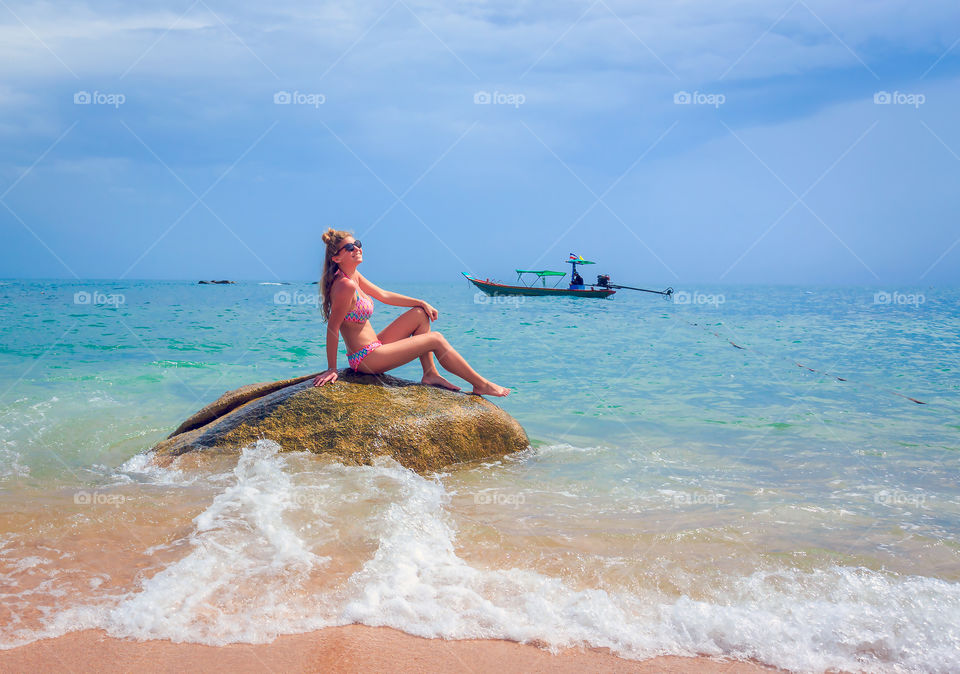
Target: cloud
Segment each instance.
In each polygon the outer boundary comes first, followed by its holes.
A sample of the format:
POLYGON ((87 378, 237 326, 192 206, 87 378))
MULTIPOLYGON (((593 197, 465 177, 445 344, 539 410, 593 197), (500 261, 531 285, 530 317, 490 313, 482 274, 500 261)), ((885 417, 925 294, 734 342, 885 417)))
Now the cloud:
MULTIPOLYGON (((674 73, 694 81, 718 78, 736 62, 729 75, 736 78, 770 77, 826 67, 850 67, 892 51, 919 51, 937 59, 956 38, 949 27, 960 23, 960 10, 954 2, 935 0, 919 5, 902 0, 839 3, 750 0, 633 3, 602 0, 587 6, 580 2, 506 4, 453 4, 437 2, 326 3, 319 5, 242 3, 216 9, 201 1, 173 10, 163 2, 147 9, 112 3, 60 6, 47 3, 13 6, 27 28, 9 14, 0 29, 5 57, 43 56, 42 39, 73 69, 97 78, 114 74, 136 60, 158 37, 169 31, 154 49, 163 57, 142 63, 145 73, 163 72, 189 78, 235 71, 219 59, 211 45, 245 44, 275 72, 294 76, 328 66, 359 40, 345 59, 375 74, 377 67, 397 63, 416 64, 443 52, 484 77, 519 77, 532 66, 537 72, 619 69, 658 75, 674 73), (178 59, 173 52, 182 50, 190 59, 178 59), (80 44, 90 50, 85 55, 74 48, 80 44)), ((36 58, 36 74, 62 75, 62 68, 54 59, 36 58)), ((455 74, 470 76, 467 69, 455 74)))
MULTIPOLYGON (((406 200, 432 227, 449 227, 460 257, 487 244, 462 241, 456 228, 528 231, 537 246, 571 224, 599 194, 645 152, 650 152, 615 191, 625 222, 649 222, 664 259, 687 275, 711 267, 699 256, 688 266, 658 231, 676 213, 688 213, 678 225, 695 230, 705 222, 697 208, 742 203, 745 210, 727 209, 718 227, 732 228, 733 237, 709 230, 701 238, 705 250, 739 246, 781 202, 737 179, 759 169, 752 157, 726 164, 729 153, 742 153, 726 127, 744 133, 757 130, 789 175, 794 155, 801 157, 838 123, 835 110, 849 108, 865 118, 886 112, 869 103, 875 90, 925 91, 931 100, 922 118, 958 148, 935 96, 960 73, 960 45, 949 52, 960 17, 956 2, 780 0, 532 2, 300 2, 212 4, 197 2, 9 4, 30 29, 0 8, 0 174, 9 185, 67 129, 76 126, 10 197, 37 231, 69 218, 49 196, 67 193, 88 213, 105 212, 117 220, 116 240, 135 258, 138 244, 124 239, 128 222, 162 232, 192 198, 159 162, 156 155, 199 192, 243 158, 213 193, 216 210, 255 244, 270 247, 258 230, 276 208, 287 228, 323 216, 365 228, 375 222, 394 200, 379 178, 398 194, 436 165, 406 200), (78 90, 123 93, 122 107, 73 104, 78 90), (724 95, 723 107, 674 104, 679 91, 724 95), (322 105, 275 104, 277 91, 324 95, 322 105), (524 96, 522 105, 475 103, 477 92, 524 96), (683 190, 692 173, 706 185, 695 199, 683 190), (684 203, 676 212, 660 201, 666 194, 684 203)), ((571 235, 583 236, 600 223, 630 255, 649 255, 630 232, 599 205, 571 235)), ((377 233, 401 244, 410 231, 435 240, 401 204, 377 224, 377 233)), ((950 168, 933 145, 916 161, 915 176, 950 168)), ((170 250, 189 245, 191 226, 170 233, 170 250)), ((162 275, 169 260, 145 258, 143 270, 162 275)), ((928 211, 928 227, 943 239, 943 223, 928 211)), ((932 191, 933 204, 949 203, 948 194, 932 191)), ((212 218, 207 235, 224 229, 212 218)), ((904 176, 884 172, 891 185, 904 176)), ((798 276, 809 267, 795 260, 798 276)), ((745 278, 758 269, 745 263, 745 278)), ((832 197, 840 214, 842 196, 832 197)), ((199 209, 191 218, 210 218, 199 209)))

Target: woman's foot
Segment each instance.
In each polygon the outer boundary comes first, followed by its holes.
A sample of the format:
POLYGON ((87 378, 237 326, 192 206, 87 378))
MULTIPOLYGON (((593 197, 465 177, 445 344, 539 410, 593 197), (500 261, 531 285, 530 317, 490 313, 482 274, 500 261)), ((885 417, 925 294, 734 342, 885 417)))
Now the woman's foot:
POLYGON ((459 391, 460 387, 455 385, 447 380, 437 372, 424 374, 421 380, 422 385, 434 386, 455 391, 459 391))
POLYGON ((477 395, 488 395, 502 397, 506 396, 510 393, 510 389, 499 386, 485 379, 484 382, 478 385, 475 385, 472 391, 472 394, 477 395))

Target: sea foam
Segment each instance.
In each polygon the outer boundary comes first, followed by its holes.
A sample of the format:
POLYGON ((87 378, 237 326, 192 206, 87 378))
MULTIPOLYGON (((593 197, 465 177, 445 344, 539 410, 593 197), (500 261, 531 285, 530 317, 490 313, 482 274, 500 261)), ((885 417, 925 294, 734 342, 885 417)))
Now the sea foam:
POLYGON ((841 670, 951 672, 960 668, 960 638, 954 627, 960 620, 960 585, 923 577, 901 577, 860 568, 836 567, 811 573, 797 570, 759 571, 714 588, 709 600, 647 595, 612 594, 602 590, 575 590, 559 579, 522 569, 480 569, 469 566, 455 551, 455 533, 446 520, 444 506, 448 498, 442 485, 398 469, 394 476, 404 485, 404 496, 384 511, 379 550, 351 580, 354 594, 342 611, 345 620, 393 627, 419 636, 454 638, 500 638, 524 642, 535 641, 556 649, 579 644, 607 648, 624 657, 639 659, 661 654, 730 656, 753 659, 796 671, 841 670))
POLYGON ((194 521, 186 555, 140 583, 134 591, 56 612, 39 638, 96 626, 117 637, 158 638, 217 645, 235 642, 265 643, 284 633, 300 633, 331 625, 355 623, 391 627, 424 637, 495 638, 538 643, 554 650, 578 644, 609 649, 626 658, 641 659, 662 654, 723 656, 752 659, 794 671, 949 672, 960 670, 960 585, 932 578, 883 573, 862 568, 834 566, 818 570, 763 569, 746 576, 728 576, 696 599, 646 590, 636 594, 574 588, 565 580, 504 562, 501 568, 473 566, 457 553, 457 529, 449 507, 451 498, 439 477, 425 478, 385 458, 373 466, 326 465, 296 474, 317 481, 310 487, 316 514, 309 526, 328 527, 337 504, 349 488, 371 503, 367 534, 374 543, 371 553, 340 588, 310 591, 310 576, 325 573, 331 558, 313 552, 302 524, 289 517, 304 486, 295 482, 290 464, 274 442, 261 441, 243 450, 230 483, 194 521), (339 488, 325 488, 339 479, 339 488))

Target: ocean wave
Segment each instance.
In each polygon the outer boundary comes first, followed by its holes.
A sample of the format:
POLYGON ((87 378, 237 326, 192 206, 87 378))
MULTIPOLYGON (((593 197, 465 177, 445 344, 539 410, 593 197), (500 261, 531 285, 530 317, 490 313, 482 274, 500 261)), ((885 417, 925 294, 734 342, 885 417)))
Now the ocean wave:
POLYGON ((422 637, 457 639, 495 638, 538 643, 555 650, 579 644, 605 648, 626 658, 641 659, 661 654, 722 656, 752 659, 794 671, 947 672, 960 670, 960 639, 955 628, 960 612, 960 585, 931 578, 836 566, 811 571, 788 568, 759 570, 745 576, 726 576, 695 598, 646 589, 634 593, 575 588, 563 579, 525 568, 480 568, 458 555, 457 530, 449 507, 451 496, 440 479, 426 479, 386 458, 369 467, 315 462, 316 457, 280 454, 276 443, 261 441, 243 450, 229 483, 193 521, 186 554, 128 592, 56 612, 39 638, 96 626, 119 638, 163 638, 214 645, 267 642, 284 633, 300 633, 331 625, 354 623, 392 627, 422 637), (343 542, 337 529, 352 498, 353 506, 368 504, 360 526, 370 548, 341 584, 329 587, 313 581, 329 573, 332 556, 315 553, 318 539, 326 540, 326 552, 343 542))
POLYGON ((47 432, 52 425, 50 411, 60 399, 54 395, 50 399, 33 402, 28 398, 19 398, 1 408, 0 422, 0 483, 30 476, 31 472, 30 455, 23 452, 21 445, 47 432))
POLYGON ((532 446, 522 452, 506 457, 512 460, 521 460, 540 457, 557 457, 567 455, 584 455, 598 453, 602 453, 611 450, 602 446, 594 446, 582 447, 565 443, 555 443, 532 446))
POLYGON ((662 654, 729 656, 754 659, 795 671, 844 670, 949 672, 960 666, 960 639, 952 628, 960 612, 960 585, 923 577, 900 577, 859 568, 837 567, 815 572, 792 570, 756 572, 716 587, 711 598, 699 601, 656 595, 642 596, 573 589, 561 580, 524 569, 483 570, 472 567, 455 553, 454 534, 443 513, 448 496, 440 485, 409 474, 398 477, 406 484, 404 498, 392 504, 383 515, 378 551, 351 580, 353 595, 343 610, 343 617, 352 622, 393 627, 419 636, 461 639, 492 638, 543 643, 555 650, 579 644, 607 648, 624 657, 642 659, 662 654))
POLYGON ((262 643, 274 640, 280 633, 310 631, 332 623, 317 616, 314 597, 306 597, 299 590, 310 574, 324 567, 331 559, 312 553, 284 516, 287 510, 295 506, 292 479, 283 469, 285 461, 276 443, 261 440, 243 451, 234 470, 235 482, 215 496, 210 506, 193 519, 194 529, 189 536, 190 553, 152 576, 141 580, 137 590, 62 610, 49 621, 44 637, 95 626, 118 638, 161 639, 219 645, 230 643, 262 643))
POLYGON ((143 582, 141 589, 122 600, 109 614, 107 631, 116 636, 142 638, 169 638, 175 641, 202 639, 205 643, 221 644, 236 641, 259 641, 265 629, 269 638, 277 636, 272 626, 282 624, 301 615, 302 607, 287 601, 305 575, 330 561, 311 552, 282 515, 291 504, 292 482, 283 465, 276 443, 260 441, 241 455, 235 470, 236 482, 217 495, 211 505, 194 519, 195 529, 190 538, 191 553, 143 582), (234 619, 238 613, 246 617, 259 616, 258 621, 234 619))
MULTIPOLYGON (((0 482, 4 482, 10 480, 16 480, 30 476, 30 467, 20 462, 24 459, 19 452, 9 447, 0 447, 0 482)), ((4 430, 0 427, 0 433, 4 430)), ((3 444, 8 444, 6 440, 3 444)))
POLYGON ((162 467, 155 464, 150 452, 141 452, 131 457, 113 471, 113 475, 120 484, 125 483, 136 482, 172 486, 189 486, 202 476, 198 474, 190 475, 176 467, 176 460, 169 466, 162 467))

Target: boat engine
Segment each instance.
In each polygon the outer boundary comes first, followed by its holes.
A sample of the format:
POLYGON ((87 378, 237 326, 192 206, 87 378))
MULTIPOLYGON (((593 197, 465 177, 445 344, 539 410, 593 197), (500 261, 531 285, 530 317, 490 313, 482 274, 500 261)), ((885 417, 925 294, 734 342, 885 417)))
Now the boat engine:
POLYGON ((596 285, 599 287, 609 287, 610 275, 597 275, 597 281, 596 285))

